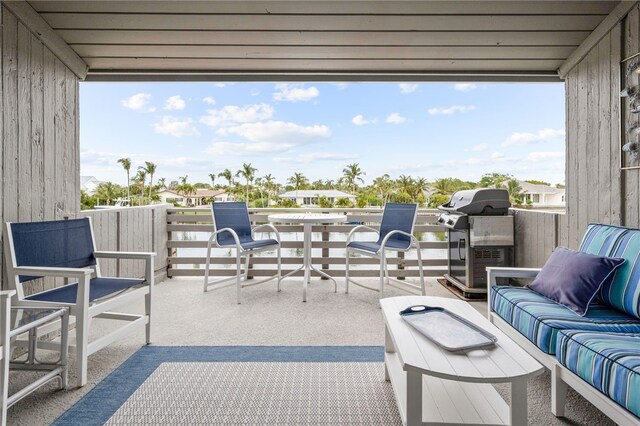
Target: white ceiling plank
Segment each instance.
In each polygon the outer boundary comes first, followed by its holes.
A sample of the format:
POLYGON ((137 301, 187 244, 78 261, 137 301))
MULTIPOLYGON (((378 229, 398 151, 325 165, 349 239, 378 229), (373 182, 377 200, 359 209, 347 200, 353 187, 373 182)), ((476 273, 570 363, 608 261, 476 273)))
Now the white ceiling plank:
POLYGON ((57 30, 63 39, 69 44, 160 44, 191 45, 298 45, 302 46, 325 45, 363 45, 432 46, 578 46, 588 35, 590 31, 524 32, 471 32, 346 32, 272 31, 267 32, 255 31, 148 31, 118 30, 91 30, 57 30))
POLYGON ((487 1, 483 2, 473 1, 29 1, 38 12, 148 13, 200 13, 209 14, 216 13, 283 14, 318 14, 335 13, 352 14, 356 13, 385 14, 482 14, 491 13, 514 14, 595 14, 606 15, 615 7, 616 1, 487 1))
POLYGON ((353 31, 555 31, 593 30, 602 20, 601 15, 575 15, 571 16, 555 15, 534 15, 456 16, 452 15, 438 16, 379 16, 329 15, 321 16, 299 15, 171 15, 117 14, 42 13, 41 15, 53 29, 115 29, 206 30, 260 30, 265 31, 284 30, 353 31))
POLYGON ((362 60, 358 59, 354 60, 300 60, 280 59, 276 60, 236 59, 228 59, 168 58, 87 58, 87 62, 92 70, 186 70, 233 71, 244 70, 267 71, 300 71, 309 70, 330 72, 335 71, 399 71, 403 72, 418 71, 462 71, 466 70, 483 71, 544 71, 557 68, 563 60, 485 60, 481 59, 465 60, 362 60))
POLYGON ((393 59, 533 59, 564 59, 573 51, 575 47, 480 47, 476 46, 470 47, 447 46, 443 47, 399 47, 379 46, 375 47, 365 46, 358 47, 324 46, 205 46, 150 45, 74 45, 70 46, 83 58, 110 57, 169 58, 237 58, 288 59, 378 59, 386 58, 393 59))

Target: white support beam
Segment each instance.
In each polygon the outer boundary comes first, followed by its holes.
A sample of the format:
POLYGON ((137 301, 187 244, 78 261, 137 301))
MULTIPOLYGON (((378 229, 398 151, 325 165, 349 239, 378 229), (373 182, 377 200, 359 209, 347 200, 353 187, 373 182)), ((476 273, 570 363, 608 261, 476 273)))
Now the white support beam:
POLYGON ((46 22, 29 4, 27 1, 2 1, 2 4, 12 13, 57 57, 75 74, 82 80, 86 77, 89 67, 46 22))
POLYGON ((563 80, 566 76, 591 50, 603 38, 628 14, 630 10, 638 4, 638 1, 622 0, 616 7, 594 30, 575 50, 561 65, 558 69, 558 74, 563 80))

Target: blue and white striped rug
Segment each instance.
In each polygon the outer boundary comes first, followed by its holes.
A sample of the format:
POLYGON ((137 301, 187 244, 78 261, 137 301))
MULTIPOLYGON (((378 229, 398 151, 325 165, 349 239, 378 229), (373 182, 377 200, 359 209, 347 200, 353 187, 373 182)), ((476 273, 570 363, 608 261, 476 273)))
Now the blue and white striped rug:
POLYGON ((144 346, 53 423, 56 425, 305 425, 400 425, 401 422, 390 383, 384 381, 383 348, 376 346, 287 347, 282 346, 168 347, 144 346))

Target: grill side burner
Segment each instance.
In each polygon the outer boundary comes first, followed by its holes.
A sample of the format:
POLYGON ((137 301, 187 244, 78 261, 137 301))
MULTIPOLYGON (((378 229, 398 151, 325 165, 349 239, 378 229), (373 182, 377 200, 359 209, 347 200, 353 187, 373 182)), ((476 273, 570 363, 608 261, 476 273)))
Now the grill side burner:
POLYGON ((438 207, 442 212, 437 221, 448 230, 448 274, 445 275, 445 279, 460 290, 465 297, 486 296, 486 266, 511 266, 513 262, 514 229, 512 216, 507 215, 510 206, 508 191, 501 189, 478 189, 455 192, 448 203, 438 207))

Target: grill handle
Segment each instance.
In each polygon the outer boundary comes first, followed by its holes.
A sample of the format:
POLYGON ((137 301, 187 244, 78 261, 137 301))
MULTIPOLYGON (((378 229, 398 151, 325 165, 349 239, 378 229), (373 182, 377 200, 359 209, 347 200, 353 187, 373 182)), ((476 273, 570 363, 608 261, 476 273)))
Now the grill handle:
POLYGON ((464 239, 459 239, 457 248, 458 250, 458 256, 461 261, 466 261, 466 258, 462 255, 461 248, 461 242, 466 244, 466 240, 464 239))

